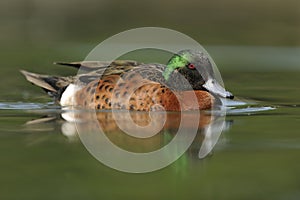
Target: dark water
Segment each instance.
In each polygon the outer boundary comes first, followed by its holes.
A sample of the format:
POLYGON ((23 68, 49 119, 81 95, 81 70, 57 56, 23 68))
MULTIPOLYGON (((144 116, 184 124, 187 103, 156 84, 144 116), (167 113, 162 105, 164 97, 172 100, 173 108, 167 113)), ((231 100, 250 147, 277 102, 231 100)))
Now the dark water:
MULTIPOLYGON (((228 89, 236 95, 239 101, 248 103, 231 110, 226 116, 227 128, 221 135, 212 151, 203 159, 199 159, 198 154, 203 139, 203 135, 196 138, 190 149, 171 165, 155 172, 138 174, 123 173, 110 168, 102 164, 89 154, 80 140, 73 125, 60 118, 61 111, 51 100, 38 89, 30 85, 17 73, 17 68, 2 68, 1 78, 14 87, 10 88, 2 84, 2 88, 0 107, 0 155, 1 161, 0 170, 0 199, 130 199, 134 198, 145 199, 288 199, 300 199, 300 136, 299 132, 300 124, 299 62, 285 62, 284 66, 277 62, 278 58, 274 57, 276 69, 272 69, 272 60, 261 60, 246 63, 238 62, 234 59, 225 59, 222 48, 212 47, 211 52, 216 58, 225 83, 228 89), (256 67, 249 69, 249 64, 256 67), (234 66, 230 68, 225 66, 234 66)), ((171 140, 173 135, 166 139, 167 133, 162 133, 145 149, 141 148, 137 142, 128 142, 116 129, 112 128, 111 139, 123 147, 133 151, 148 151, 157 148, 171 140)), ((38 60, 26 62, 26 69, 47 73, 66 74, 77 72, 73 70, 49 66, 44 69, 37 67, 38 60)), ((274 52, 283 52, 283 59, 289 60, 294 55, 283 49, 274 48, 274 52)), ((253 53, 248 55, 255 57, 256 50, 244 48, 253 53)), ((225 51, 228 55, 235 52, 230 46, 231 51, 225 51)), ((246 55, 242 50, 239 55, 246 55)))

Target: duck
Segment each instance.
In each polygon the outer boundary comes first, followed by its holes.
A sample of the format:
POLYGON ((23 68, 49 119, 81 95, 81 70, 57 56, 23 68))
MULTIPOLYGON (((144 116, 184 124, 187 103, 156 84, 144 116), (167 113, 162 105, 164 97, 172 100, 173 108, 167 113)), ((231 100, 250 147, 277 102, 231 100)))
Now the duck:
POLYGON ((73 106, 87 109, 104 110, 120 109, 121 110, 150 111, 164 110, 168 111, 205 110, 210 109, 218 102, 220 98, 225 98, 234 99, 233 94, 226 90, 218 82, 214 76, 212 65, 207 55, 200 51, 187 49, 189 50, 182 50, 172 55, 167 64, 151 63, 142 63, 131 60, 97 61, 65 62, 58 62, 54 64, 73 67, 79 70, 78 75, 70 76, 57 76, 40 74, 29 72, 25 70, 19 70, 30 83, 40 87, 59 104, 63 107, 73 106))

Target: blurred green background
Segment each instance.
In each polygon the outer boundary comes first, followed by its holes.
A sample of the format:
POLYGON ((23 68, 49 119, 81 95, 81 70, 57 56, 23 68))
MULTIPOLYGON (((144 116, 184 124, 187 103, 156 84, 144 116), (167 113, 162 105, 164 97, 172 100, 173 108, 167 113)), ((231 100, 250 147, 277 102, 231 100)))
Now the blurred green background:
POLYGON ((170 0, 159 1, 57 0, 1 0, 0 5, 0 56, 1 60, 0 77, 0 102, 23 102, 46 103, 51 100, 37 88, 29 85, 17 70, 24 69, 42 73, 68 75, 77 72, 72 69, 51 65, 55 61, 81 61, 98 43, 115 34, 133 28, 151 26, 170 28, 191 36, 206 48, 213 58, 222 74, 226 87, 238 97, 257 102, 257 106, 273 106, 277 110, 262 112, 252 116, 242 115, 227 116, 227 119, 234 122, 233 127, 222 135, 223 141, 214 151, 213 155, 203 160, 196 159, 188 154, 167 168, 153 173, 145 174, 127 174, 115 171, 101 164, 92 157, 78 140, 71 141, 61 134, 61 121, 29 128, 23 125, 28 121, 48 114, 53 111, 5 110, 2 105, 0 113, 0 199, 133 199, 137 198, 150 199, 300 199, 300 161, 299 110, 300 88, 299 82, 300 68, 300 0, 222 0, 202 1, 190 0, 186 1, 170 0))
POLYGON ((128 1, 86 0, 87 1, 75 0, 50 1, 42 0, 12 0, 8 1, 1 1, 0 5, 1 17, 1 41, 17 43, 27 42, 39 46, 47 46, 44 43, 56 45, 63 43, 92 43, 100 41, 112 35, 128 29, 146 26, 155 26, 169 28, 185 33, 198 40, 201 44, 220 45, 245 45, 296 46, 300 44, 299 36, 300 32, 299 11, 299 1, 295 0, 279 1, 281 0, 245 0, 241 1, 233 0, 220 1, 216 0, 212 1, 199 1, 195 0, 185 1, 174 0, 156 1, 137 1, 139 0, 128 1))

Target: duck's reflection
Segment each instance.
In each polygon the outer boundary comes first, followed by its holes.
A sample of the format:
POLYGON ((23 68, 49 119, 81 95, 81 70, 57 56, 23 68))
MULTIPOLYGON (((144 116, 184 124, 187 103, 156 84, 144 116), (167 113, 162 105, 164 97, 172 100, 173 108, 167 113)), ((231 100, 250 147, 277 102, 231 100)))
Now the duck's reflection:
POLYGON ((166 146, 176 139, 175 145, 179 148, 184 144, 188 144, 187 140, 192 140, 187 150, 188 154, 201 159, 210 154, 218 141, 221 133, 229 129, 232 123, 231 121, 226 121, 224 113, 218 114, 199 111, 179 112, 126 112, 120 111, 116 112, 108 111, 95 112, 90 111, 74 110, 69 109, 60 113, 61 117, 51 115, 38 119, 33 120, 26 123, 26 129, 30 131, 49 131, 52 126, 54 131, 60 127, 62 134, 66 136, 70 141, 78 141, 79 137, 82 141, 89 136, 88 140, 95 140, 94 144, 103 145, 105 142, 98 138, 92 138, 102 133, 111 141, 111 143, 120 148, 126 151, 137 153, 144 153, 156 151, 166 146), (176 138, 176 134, 180 136, 176 138))
POLYGON ((111 142, 111 143, 122 149, 130 152, 141 153, 153 152, 162 148, 174 141, 175 137, 178 133, 183 131, 182 135, 176 139, 176 144, 179 148, 183 143, 187 144, 189 139, 193 140, 189 147, 188 151, 199 158, 204 158, 210 153, 216 144, 222 132, 230 126, 231 122, 225 121, 225 115, 218 115, 205 112, 158 112, 124 112, 120 111, 116 112, 108 111, 96 112, 84 111, 77 111, 71 110, 62 113, 62 118, 66 120, 62 125, 62 133, 69 137, 76 137, 78 133, 82 141, 87 140, 90 145, 105 145, 104 139, 97 136, 103 133, 111 142))

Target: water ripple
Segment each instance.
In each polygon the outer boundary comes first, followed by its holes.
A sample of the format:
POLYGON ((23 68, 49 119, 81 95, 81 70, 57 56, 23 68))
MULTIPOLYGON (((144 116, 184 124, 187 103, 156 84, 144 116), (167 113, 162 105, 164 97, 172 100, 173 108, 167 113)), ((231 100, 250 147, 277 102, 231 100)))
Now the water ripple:
POLYGON ((42 109, 49 109, 58 108, 52 102, 46 103, 37 103, 19 102, 0 102, 0 110, 26 110, 31 109, 29 110, 42 109))

